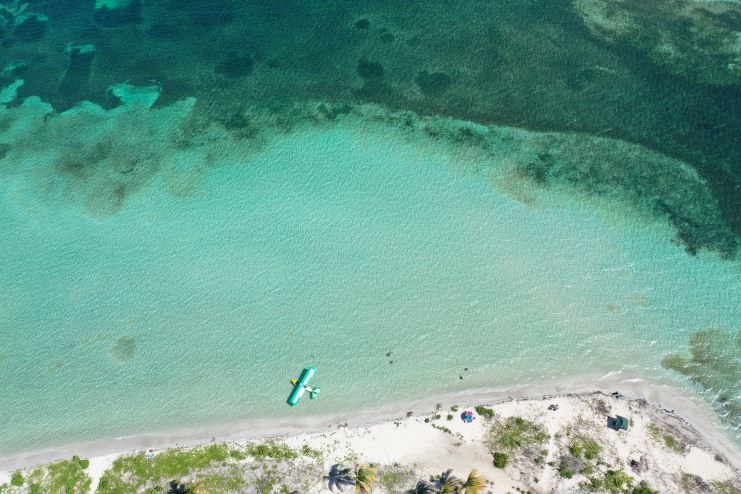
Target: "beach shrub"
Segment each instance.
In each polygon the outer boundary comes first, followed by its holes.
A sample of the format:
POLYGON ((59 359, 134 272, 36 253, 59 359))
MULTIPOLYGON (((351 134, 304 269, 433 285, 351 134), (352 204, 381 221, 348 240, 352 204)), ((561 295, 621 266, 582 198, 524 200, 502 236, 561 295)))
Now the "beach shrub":
POLYGON ((510 417, 505 420, 495 422, 492 427, 487 438, 487 443, 491 451, 498 451, 512 453, 533 446, 538 446, 544 443, 548 440, 549 436, 542 425, 527 420, 520 417, 510 417))
POLYGON ((603 488, 608 492, 616 494, 624 492, 627 489, 632 485, 633 479, 622 470, 617 471, 609 470, 605 475, 603 482, 603 488))
POLYGON ((322 452, 318 450, 312 448, 307 444, 302 445, 302 446, 300 451, 302 455, 317 459, 322 457, 322 452))
POLYGON ((594 440, 581 436, 576 436, 571 442, 568 449, 571 454, 576 457, 582 457, 588 460, 594 460, 598 458, 603 448, 594 440))
POLYGON ((670 449, 675 450, 678 448, 678 444, 673 436, 667 434, 667 435, 664 436, 664 442, 666 446, 670 449))
POLYGON ((17 471, 12 474, 10 481, 10 484, 13 486, 19 487, 23 485, 25 480, 24 477, 20 471, 17 471))
POLYGON ((728 480, 722 481, 713 481, 712 484, 714 491, 720 494, 741 494, 741 489, 735 485, 732 481, 728 480))
POLYGON ((581 473, 583 463, 582 460, 575 456, 571 455, 563 455, 560 460, 559 465, 558 471, 559 475, 563 478, 570 479, 575 475, 581 473))
POLYGON ((562 465, 558 470, 559 474, 562 478, 569 479, 573 478, 574 474, 575 473, 562 465))
POLYGON ((166 479, 187 477, 192 471, 207 468, 215 464, 224 464, 231 456, 230 448, 224 444, 213 444, 190 449, 175 449, 163 451, 148 460, 143 452, 133 455, 119 457, 113 463, 112 467, 103 474, 99 483, 98 494, 116 494, 132 492, 138 492, 140 487, 150 484, 160 484, 166 479))
POLYGON ((650 488, 646 482, 642 481, 640 484, 633 489, 632 494, 657 494, 657 492, 650 488))
POLYGON ((480 416, 490 419, 494 417, 494 413, 493 409, 482 406, 478 406, 474 408, 475 412, 480 416))
POLYGON ((415 474, 413 468, 396 463, 394 465, 382 466, 379 469, 379 484, 383 487, 385 491, 390 493, 397 492, 403 492, 405 486, 407 486, 414 482, 415 478, 415 474))
POLYGON ((205 492, 206 493, 223 493, 244 492, 247 482, 242 471, 237 467, 233 466, 226 470, 220 470, 216 473, 199 476, 195 489, 197 493, 205 492))
POLYGON ((656 424, 652 423, 648 426, 649 433, 656 441, 662 441, 667 448, 680 454, 684 453, 684 445, 679 442, 674 436, 666 432, 663 428, 656 424))
POLYGON ((45 492, 77 494, 84 494, 90 492, 92 480, 86 473, 81 465, 82 462, 79 457, 73 457, 72 459, 60 461, 36 468, 28 474, 27 480, 29 483, 30 492, 45 492))
POLYGON ((448 414, 447 417, 446 417, 448 421, 449 421, 453 420, 454 416, 452 414, 448 414))
POLYGON ((501 452, 495 452, 493 453, 494 465, 496 467, 502 469, 506 467, 508 460, 508 458, 506 454, 501 452))
POLYGON ((247 452, 249 455, 257 459, 263 459, 268 458, 280 461, 292 460, 298 457, 298 453, 288 446, 283 444, 267 442, 248 447, 247 452))

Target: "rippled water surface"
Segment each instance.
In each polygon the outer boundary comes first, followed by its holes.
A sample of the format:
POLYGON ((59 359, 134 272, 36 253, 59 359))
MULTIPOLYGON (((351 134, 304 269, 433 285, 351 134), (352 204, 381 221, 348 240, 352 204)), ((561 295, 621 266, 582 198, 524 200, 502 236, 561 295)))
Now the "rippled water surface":
POLYGON ((339 412, 468 388, 505 387, 614 372, 689 388, 712 402, 731 430, 741 418, 741 269, 737 249, 741 221, 739 183, 739 48, 730 41, 739 29, 740 8, 734 2, 660 2, 649 12, 632 0, 612 9, 600 0, 564 2, 418 2, 411 9, 392 2, 149 2, 145 0, 59 3, 37 0, 25 6, 0 2, 0 272, 0 453, 161 429, 254 417, 339 412), (323 396, 294 410, 285 405, 290 379, 308 364, 316 364, 323 396), (644 40, 662 38, 662 48, 644 40))

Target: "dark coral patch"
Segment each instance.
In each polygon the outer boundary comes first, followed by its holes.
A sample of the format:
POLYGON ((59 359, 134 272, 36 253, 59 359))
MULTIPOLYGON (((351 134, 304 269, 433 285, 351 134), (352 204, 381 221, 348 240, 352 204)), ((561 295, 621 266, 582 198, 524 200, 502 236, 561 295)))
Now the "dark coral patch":
POLYGON ((365 30, 369 29, 371 24, 369 20, 365 18, 362 18, 355 21, 354 26, 357 29, 361 30, 365 30))
POLYGON ((365 59, 361 59, 358 64, 356 69, 359 76, 365 79, 375 79, 380 78, 384 75, 384 71, 383 67, 380 63, 374 62, 369 61, 365 59))
POLYGON ((216 65, 215 69, 216 73, 232 78, 245 77, 251 74, 254 69, 254 60, 250 54, 241 54, 239 55, 232 55, 216 65))
POLYGON ((112 353, 115 359, 121 362, 125 362, 131 360, 135 354, 136 350, 136 341, 133 337, 127 336, 121 336, 112 348, 112 353))
POLYGON ((45 35, 48 29, 48 20, 44 17, 36 15, 31 15, 16 26, 13 34, 18 39, 22 41, 38 41, 45 35))
POLYGON ((415 78, 415 82, 423 94, 427 96, 433 96, 441 94, 447 90, 451 84, 451 79, 446 73, 438 72, 430 73, 426 71, 419 71, 415 78))

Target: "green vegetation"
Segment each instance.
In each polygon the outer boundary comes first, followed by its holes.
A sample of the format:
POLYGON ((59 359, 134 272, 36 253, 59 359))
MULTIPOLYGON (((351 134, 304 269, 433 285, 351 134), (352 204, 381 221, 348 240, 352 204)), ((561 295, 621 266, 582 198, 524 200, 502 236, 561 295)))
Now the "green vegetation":
POLYGON ((462 489, 462 481, 452 473, 453 469, 448 469, 438 476, 431 479, 438 488, 438 494, 456 494, 462 489))
POLYGON ((452 431, 452 430, 445 426, 439 426, 435 424, 432 424, 432 427, 442 431, 449 434, 454 435, 455 435, 452 431))
POLYGON ((280 461, 292 460, 298 457, 298 453, 291 448, 283 444, 269 442, 247 447, 247 454, 256 459, 262 459, 269 458, 280 461))
POLYGON ((229 492, 242 492, 247 484, 244 474, 239 468, 233 466, 228 469, 221 470, 217 473, 200 476, 198 482, 198 488, 210 493, 229 492))
POLYGON ((491 451, 497 451, 511 453, 522 450, 524 447, 541 445, 550 439, 543 426, 519 417, 510 417, 503 421, 498 421, 494 423, 488 436, 487 441, 491 451))
POLYGON ((575 473, 563 464, 562 463, 558 470, 559 474, 562 478, 569 479, 573 478, 573 477, 575 473))
MULTIPOLYGON (((211 444, 189 449, 173 449, 160 452, 149 460, 143 452, 116 459, 110 469, 103 474, 98 490, 99 494, 115 494, 167 492, 243 492, 248 486, 259 493, 276 493, 287 488, 283 476, 277 469, 277 463, 293 461, 301 456, 312 459, 320 459, 323 453, 304 445, 297 451, 284 444, 273 442, 252 444, 244 448, 236 448, 226 444, 211 444), (255 459, 248 464, 241 463, 248 458, 255 459)), ((304 462, 297 466, 300 470, 292 469, 293 481, 302 482, 300 475, 314 467, 304 462)))
POLYGON ((318 459, 322 457, 322 452, 318 450, 311 448, 308 444, 304 444, 301 448, 300 453, 302 455, 312 458, 318 459))
POLYGON ((75 456, 71 459, 61 461, 37 468, 29 473, 25 480, 19 472, 15 472, 10 480, 13 486, 21 486, 27 483, 32 494, 45 492, 56 493, 83 494, 90 492, 92 480, 84 470, 90 465, 88 460, 75 456))
POLYGON ((494 413, 493 409, 482 406, 476 406, 474 409, 477 414, 488 419, 492 419, 494 417, 494 413))
POLYGON ((678 445, 676 441, 673 436, 667 434, 667 435, 664 436, 664 440, 665 444, 669 449, 676 450, 678 449, 678 445))
POLYGON ((717 481, 711 482, 714 490, 713 492, 717 492, 719 494, 741 494, 741 489, 735 485, 729 480, 724 481, 717 481))
POLYGON ((386 492, 401 492, 405 490, 404 488, 412 483, 415 477, 414 470, 409 467, 403 466, 397 463, 392 465, 380 467, 378 476, 379 484, 383 487, 386 492))
POLYGON ((21 472, 17 471, 12 474, 10 482, 11 485, 19 487, 22 486, 25 480, 21 472))
POLYGON ((658 425, 651 423, 648 427, 649 432, 652 437, 658 441, 662 441, 667 448, 679 454, 684 454, 684 447, 675 437, 668 433, 658 425))
POLYGON ((602 450, 602 448, 595 440, 581 436, 576 436, 571 442, 568 449, 572 455, 578 458, 582 457, 588 460, 597 460, 602 450))
POLYGON ((610 493, 619 493, 626 492, 632 484, 633 480, 628 474, 621 470, 617 471, 609 470, 605 475, 603 482, 603 488, 610 493))
POLYGON ((473 469, 469 474, 465 481, 462 483, 460 492, 463 494, 480 494, 484 490, 486 483, 485 478, 479 475, 476 469, 473 469))
POLYGON ((370 494, 374 486, 378 480, 378 476, 376 466, 372 465, 362 465, 357 468, 355 474, 355 482, 356 492, 359 494, 370 494))
POLYGON ((588 492, 606 492, 612 494, 649 494, 653 492, 644 482, 632 489, 633 478, 623 471, 617 471, 609 470, 603 478, 591 478, 586 482, 581 483, 579 487, 588 492), (648 490, 639 490, 641 489, 650 489, 648 490))
POLYGON ((632 494, 658 494, 657 492, 650 488, 646 482, 642 481, 640 484, 633 489, 632 494))
POLYGON ((115 460, 111 468, 105 472, 101 478, 98 490, 99 494, 119 494, 136 492, 142 487, 150 485, 164 485, 171 479, 184 477, 194 470, 207 468, 215 464, 222 464, 233 460, 230 449, 226 444, 215 444, 186 450, 182 449, 174 449, 161 452, 148 461, 143 452, 128 456, 123 456, 115 460))
POLYGON ((506 454, 501 452, 495 452, 493 453, 494 465, 496 467, 502 469, 506 467, 508 460, 508 458, 506 454))

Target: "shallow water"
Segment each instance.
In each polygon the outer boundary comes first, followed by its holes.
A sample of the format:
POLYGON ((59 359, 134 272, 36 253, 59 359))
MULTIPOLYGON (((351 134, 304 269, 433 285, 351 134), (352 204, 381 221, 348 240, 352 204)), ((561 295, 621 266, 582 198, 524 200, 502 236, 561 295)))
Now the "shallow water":
POLYGON ((249 161, 208 171, 207 190, 197 197, 173 198, 155 184, 134 198, 115 215, 102 221, 81 215, 71 207, 30 214, 13 203, 13 186, 3 188, 0 222, 4 227, 2 283, 15 289, 3 292, 1 323, 11 331, 4 341, 4 381, 0 411, 4 419, 3 449, 41 446, 63 441, 250 416, 270 416, 345 410, 467 387, 533 383, 543 379, 620 370, 639 377, 665 377, 658 363, 667 352, 681 348, 698 327, 732 328, 740 321, 738 265, 707 255, 692 258, 662 234, 617 223, 568 202, 529 207, 498 191, 479 177, 455 170, 462 163, 442 145, 409 143, 393 133, 346 125, 280 136, 249 161), (290 378, 308 364, 320 366, 316 381, 324 389, 321 399, 292 410, 284 405, 290 378))
MULTIPOLYGON (((3 88, 23 78, 24 84, 0 111, 0 437, 0 453, 183 426, 249 418, 334 413, 463 389, 533 384, 551 379, 622 372, 626 376, 673 383, 700 391, 736 429, 741 415, 741 265, 736 257, 735 196, 723 188, 735 181, 737 144, 704 142, 702 135, 738 131, 733 74, 719 73, 715 86, 638 57, 647 73, 631 70, 627 45, 594 40, 573 59, 578 80, 558 108, 541 106, 542 93, 563 91, 560 82, 516 93, 498 77, 472 86, 463 56, 457 69, 438 49, 442 40, 423 34, 436 9, 429 7, 412 20, 379 1, 351 7, 309 5, 304 13, 344 36, 334 52, 311 53, 331 41, 298 21, 298 12, 259 6, 181 11, 177 23, 163 16, 163 7, 144 3, 131 19, 48 11, 52 23, 38 40, 10 36, 5 60, 27 59, 28 67, 3 76, 3 88), (610 105, 628 98, 670 100, 705 108, 716 119, 700 130, 696 112, 683 123, 648 106, 629 117, 609 113, 601 124, 590 120, 596 92, 604 96, 614 83, 622 86, 610 105), (321 398, 292 410, 285 405, 290 380, 309 364, 317 364, 321 398), (557 130, 581 130, 623 139, 607 141, 584 135, 543 134, 419 117, 422 112, 557 130), (94 64, 87 71, 84 58, 69 62, 59 53, 70 39, 96 43, 94 64), (107 87, 130 80, 156 94, 120 106, 107 87), (195 57, 177 57, 165 51, 197 34, 191 22, 203 29, 195 57), (251 29, 250 54, 215 48, 251 29), (669 354, 687 355, 691 341, 695 358, 664 369, 661 361, 669 354), (290 30, 281 49, 267 33, 274 24, 290 30), (292 62, 290 43, 305 43, 304 58, 292 62), (139 38, 139 48, 124 55, 120 39, 139 38), (607 51, 606 69, 584 70, 607 51), (327 80, 347 85, 336 94, 327 89, 327 80), (418 64, 410 74, 403 73, 404 57, 418 64), (502 106, 480 106, 496 93, 502 106), (44 82, 56 78, 67 82, 53 90, 44 82), (623 140, 658 148, 666 157, 623 140), (381 105, 360 111, 356 105, 370 101, 381 105), (57 53, 41 61, 33 50, 57 53), (703 143, 692 148, 683 131, 703 143)), ((513 32, 511 51, 480 63, 491 68, 507 62, 536 80, 558 69, 556 63, 535 76, 524 23, 542 21, 575 47, 588 37, 575 14, 561 26, 547 7, 520 18, 518 9, 510 5, 490 27, 493 33, 513 32)), ((30 2, 31 10, 44 11, 45 2, 30 2)))

